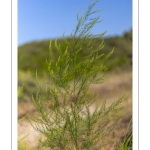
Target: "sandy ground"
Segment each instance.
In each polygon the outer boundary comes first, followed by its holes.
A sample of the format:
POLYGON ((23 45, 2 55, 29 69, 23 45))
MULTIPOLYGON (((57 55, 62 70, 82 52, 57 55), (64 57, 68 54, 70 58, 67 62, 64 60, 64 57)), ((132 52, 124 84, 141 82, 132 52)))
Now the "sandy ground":
MULTIPOLYGON (((132 117, 132 73, 130 72, 116 72, 118 73, 108 74, 106 75, 107 79, 103 84, 97 85, 91 85, 90 90, 98 94, 99 98, 98 100, 101 101, 105 99, 106 98, 111 104, 112 100, 120 98, 123 94, 126 94, 126 100, 123 102, 124 112, 127 112, 126 113, 121 119, 118 125, 116 131, 115 129, 112 136, 117 138, 117 141, 123 139, 126 133, 130 120, 132 117)), ((23 121, 18 124, 18 139, 20 139, 25 136, 25 142, 32 150, 36 146, 40 137, 44 137, 36 131, 34 129, 26 118, 23 121)), ((18 120, 27 114, 32 115, 35 111, 34 107, 31 103, 27 102, 29 103, 20 103, 18 106, 18 120)), ((131 127, 132 127, 131 125, 130 129, 131 131, 131 127)), ((108 149, 112 149, 114 148, 110 148, 108 149)))

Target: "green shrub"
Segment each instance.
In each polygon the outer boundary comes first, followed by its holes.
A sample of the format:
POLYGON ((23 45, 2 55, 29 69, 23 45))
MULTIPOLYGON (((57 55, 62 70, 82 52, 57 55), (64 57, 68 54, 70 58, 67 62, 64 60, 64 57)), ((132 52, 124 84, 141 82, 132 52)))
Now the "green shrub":
POLYGON ((70 150, 68 149, 77 150, 88 150, 96 148, 101 149, 101 148, 114 140, 106 141, 106 137, 110 136, 110 135, 115 127, 115 125, 121 116, 120 110, 122 101, 124 100, 124 96, 114 101, 109 105, 107 104, 105 99, 99 106, 96 102, 98 96, 89 92, 89 86, 92 84, 101 84, 104 80, 104 71, 107 71, 106 63, 113 52, 113 50, 106 54, 104 53, 100 53, 104 46, 104 42, 102 38, 105 33, 94 35, 91 32, 92 28, 99 22, 99 16, 91 18, 100 11, 98 10, 93 10, 93 8, 99 0, 97 0, 90 5, 86 13, 80 17, 78 15, 78 22, 75 30, 71 34, 72 44, 63 36, 63 40, 66 45, 65 50, 55 39, 55 43, 50 42, 49 51, 49 59, 47 62, 48 69, 48 73, 50 80, 47 84, 46 88, 42 88, 38 80, 38 76, 36 76, 37 82, 39 86, 39 90, 35 99, 33 96, 33 102, 37 111, 37 112, 32 119, 37 125, 33 125, 31 121, 31 123, 36 130, 40 132, 46 136, 46 140, 40 142, 40 147, 47 147, 51 149, 70 150), (100 40, 101 38, 101 43, 97 46, 90 46, 95 42, 100 40), (51 48, 55 45, 55 49, 51 48))

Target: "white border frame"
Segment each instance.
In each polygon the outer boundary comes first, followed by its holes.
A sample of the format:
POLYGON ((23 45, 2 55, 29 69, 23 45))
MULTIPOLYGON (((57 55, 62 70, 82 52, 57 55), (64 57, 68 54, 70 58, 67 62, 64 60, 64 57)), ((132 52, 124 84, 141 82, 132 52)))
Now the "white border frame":
MULTIPOLYGON (((2 136, 0 136, 1 146, 2 149, 10 149, 10 147, 15 150, 17 147, 17 65, 17 20, 17 0, 10 1, 6 0, 0 2, 0 18, 2 18, 1 22, 2 22, 0 29, 1 36, 2 36, 0 40, 2 48, 1 51, 2 55, 0 55, 1 74, 0 83, 2 83, 2 86, 0 86, 1 96, 3 102, 2 103, 0 111, 0 118, 4 120, 0 126, 0 130, 2 130, 2 136), (3 22, 7 22, 4 25, 3 22), (11 40, 10 37, 10 32, 11 34, 11 40), (11 49, 11 52, 8 50, 11 49)), ((149 12, 148 14, 149 8, 149 4, 144 0, 133 0, 133 44, 133 149, 136 150, 141 148, 141 150, 149 148, 149 138, 145 135, 150 133, 150 123, 148 119, 150 109, 148 104, 150 100, 149 95, 149 88, 145 85, 149 85, 150 72, 148 68, 150 62, 149 47, 148 45, 149 41, 149 37, 145 35, 150 33, 149 12), (145 67, 147 64, 147 68, 145 67)))

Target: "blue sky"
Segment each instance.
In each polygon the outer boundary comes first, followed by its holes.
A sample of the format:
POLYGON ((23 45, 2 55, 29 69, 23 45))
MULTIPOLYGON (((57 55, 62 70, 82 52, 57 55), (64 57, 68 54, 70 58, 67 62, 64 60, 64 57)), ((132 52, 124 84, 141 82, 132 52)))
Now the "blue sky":
MULTIPOLYGON (((49 39, 54 38, 60 38, 65 30, 65 36, 69 36, 71 32, 75 29, 77 22, 77 14, 80 9, 80 15, 84 13, 87 9, 89 5, 94 1, 92 0, 18 0, 18 45, 20 45, 33 41, 49 39)), ((98 14, 103 21, 95 26, 92 31, 93 34, 101 33, 107 31, 105 36, 110 37, 108 36, 122 35, 123 33, 132 29, 132 0, 99 0, 99 2, 95 5, 95 9, 103 10, 98 14)))

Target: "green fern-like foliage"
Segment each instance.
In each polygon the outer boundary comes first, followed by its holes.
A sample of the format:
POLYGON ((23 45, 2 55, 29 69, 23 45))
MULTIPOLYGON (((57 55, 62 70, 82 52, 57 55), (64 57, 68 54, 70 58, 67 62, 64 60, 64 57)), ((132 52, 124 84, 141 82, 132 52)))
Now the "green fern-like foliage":
MULTIPOLYGON (((98 17, 91 17, 94 16, 100 11, 96 10, 93 10, 93 8, 99 0, 96 0, 88 7, 87 12, 80 17, 77 17, 78 23, 75 30, 71 34, 72 39, 71 44, 63 35, 63 39, 67 46, 64 48, 55 40, 54 46, 56 47, 56 52, 52 47, 53 42, 50 42, 49 49, 49 60, 47 60, 48 72, 49 77, 50 81, 45 89, 41 88, 37 94, 36 100, 33 97, 33 102, 37 111, 37 115, 35 115, 33 119, 37 124, 32 126, 37 130, 46 136, 46 140, 40 142, 40 147, 48 147, 51 149, 70 150, 68 149, 77 150, 90 150, 98 145, 98 149, 102 148, 104 145, 109 143, 111 141, 105 141, 105 138, 110 135, 110 134, 114 128, 116 123, 120 117, 118 114, 119 107, 125 97, 121 97, 121 98, 113 102, 108 107, 105 99, 100 106, 95 103, 97 98, 96 95, 89 92, 89 86, 92 84, 99 84, 104 81, 103 74, 107 68, 105 64, 107 62, 113 51, 107 54, 100 54, 99 52, 103 49, 104 45, 104 41, 102 39, 100 44, 96 47, 92 47, 91 44, 102 38, 105 33, 94 35, 91 33, 92 29, 96 24, 100 22, 98 17), (109 124, 112 119, 114 120, 114 124, 108 127, 109 124)), ((37 84, 38 82, 38 75, 37 77, 37 84)))

